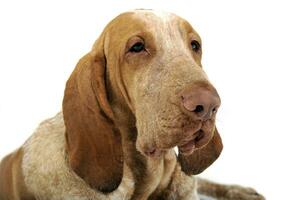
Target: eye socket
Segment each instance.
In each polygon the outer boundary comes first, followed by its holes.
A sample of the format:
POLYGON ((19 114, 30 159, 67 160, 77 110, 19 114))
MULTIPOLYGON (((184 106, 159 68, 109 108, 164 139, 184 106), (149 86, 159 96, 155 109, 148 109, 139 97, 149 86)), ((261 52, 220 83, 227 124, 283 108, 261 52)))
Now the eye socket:
POLYGON ((143 42, 137 42, 132 46, 130 47, 129 52, 138 53, 144 50, 145 50, 145 46, 143 42))
POLYGON ((192 41, 191 42, 191 46, 192 50, 196 52, 200 50, 200 43, 198 41, 194 40, 192 41))

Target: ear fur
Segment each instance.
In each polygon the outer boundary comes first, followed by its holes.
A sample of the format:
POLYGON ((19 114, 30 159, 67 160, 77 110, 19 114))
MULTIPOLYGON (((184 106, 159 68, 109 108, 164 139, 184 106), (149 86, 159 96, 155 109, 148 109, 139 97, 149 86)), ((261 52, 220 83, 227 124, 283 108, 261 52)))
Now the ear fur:
POLYGON ((178 160, 181 166, 183 172, 184 172, 189 175, 195 175, 200 173, 203 171, 213 163, 219 156, 223 148, 221 138, 216 128, 215 128, 213 137, 209 143, 204 147, 195 151, 195 152, 190 155, 184 155, 180 153, 179 152, 178 159, 178 160))
POLYGON ((121 137, 119 131, 114 127, 112 110, 108 102, 107 97, 105 81, 106 61, 103 51, 98 53, 93 52, 86 55, 80 60, 70 77, 66 85, 63 103, 63 112, 66 129, 66 146, 69 164, 74 172, 93 188, 106 192, 110 192, 117 188, 121 181, 123 173, 123 156, 121 142, 121 137))

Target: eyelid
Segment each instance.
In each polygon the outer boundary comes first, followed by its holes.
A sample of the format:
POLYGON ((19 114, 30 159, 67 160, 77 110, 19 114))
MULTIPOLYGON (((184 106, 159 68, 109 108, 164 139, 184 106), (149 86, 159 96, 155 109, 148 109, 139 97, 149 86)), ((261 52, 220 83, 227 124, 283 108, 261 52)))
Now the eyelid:
POLYGON ((143 38, 142 38, 138 36, 133 36, 135 37, 130 38, 127 43, 129 47, 130 47, 139 42, 142 42, 144 44, 145 43, 143 38))

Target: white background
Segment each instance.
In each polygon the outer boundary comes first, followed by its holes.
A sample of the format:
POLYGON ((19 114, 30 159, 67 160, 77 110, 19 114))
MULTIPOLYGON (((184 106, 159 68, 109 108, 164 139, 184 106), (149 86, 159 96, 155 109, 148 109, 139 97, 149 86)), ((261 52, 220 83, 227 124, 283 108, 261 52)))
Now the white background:
POLYGON ((218 116, 218 126, 224 142, 224 150, 221 158, 202 175, 218 182, 241 184, 254 187, 271 200, 296 199, 300 197, 301 163, 301 130, 300 126, 301 100, 301 72, 301 7, 297 1, 245 1, 241 0, 219 1, 135 1, 117 0, 105 3, 98 1, 12 1, 0 1, 0 158, 22 144, 31 134, 40 121, 53 115, 60 110, 65 82, 79 58, 87 52, 106 24, 119 13, 133 8, 151 8, 174 12, 190 21, 203 38, 203 66, 222 97, 222 107, 218 116))

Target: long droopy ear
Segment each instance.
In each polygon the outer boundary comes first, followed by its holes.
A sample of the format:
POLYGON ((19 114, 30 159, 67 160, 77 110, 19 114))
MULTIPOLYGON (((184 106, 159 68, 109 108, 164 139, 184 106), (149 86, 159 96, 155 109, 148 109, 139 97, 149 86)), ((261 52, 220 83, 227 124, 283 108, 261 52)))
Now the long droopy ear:
POLYGON ((123 156, 121 142, 121 137, 118 129, 114 128, 113 119, 113 112, 108 102, 105 82, 106 66, 106 60, 103 52, 91 53, 84 56, 79 62, 68 80, 66 85, 63 103, 63 112, 66 129, 66 145, 69 164, 75 173, 93 188, 106 192, 110 192, 117 188, 121 181, 123 173, 123 156))
POLYGON ((221 152, 223 147, 221 139, 219 134, 216 128, 215 128, 213 137, 209 143, 204 147, 195 151, 195 152, 190 155, 186 156, 180 153, 179 152, 178 159, 180 164, 183 172, 184 172, 188 175, 195 175, 200 173, 203 171, 213 163, 219 156, 221 152))

